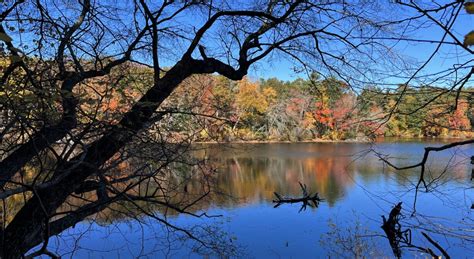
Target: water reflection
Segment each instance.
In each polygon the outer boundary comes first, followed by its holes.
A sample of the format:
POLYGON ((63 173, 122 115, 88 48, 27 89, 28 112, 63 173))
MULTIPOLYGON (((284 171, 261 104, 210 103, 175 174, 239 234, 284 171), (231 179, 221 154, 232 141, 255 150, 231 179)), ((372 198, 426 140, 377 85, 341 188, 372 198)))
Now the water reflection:
MULTIPOLYGON (((177 225, 218 226, 230 236, 218 234, 221 241, 240 245, 253 257, 311 257, 335 254, 333 249, 342 246, 329 240, 343 240, 356 243, 372 251, 355 251, 360 255, 391 255, 391 249, 381 230, 381 215, 387 215, 394 204, 403 201, 405 215, 411 215, 414 198, 413 186, 418 182, 418 169, 396 172, 387 167, 375 156, 367 152, 371 149, 390 155, 390 160, 400 166, 419 162, 426 143, 420 142, 366 144, 354 143, 249 144, 229 145, 195 145, 191 157, 200 164, 175 163, 173 169, 162 176, 167 179, 166 186, 171 192, 173 199, 184 202, 202 192, 201 180, 208 176, 201 171, 197 173, 196 168, 202 168, 206 172, 217 173, 213 183, 218 190, 192 207, 194 211, 206 211, 211 215, 224 215, 220 218, 199 218, 161 210, 160 206, 150 205, 149 210, 168 217, 169 222, 177 225), (290 196, 301 196, 300 182, 306 184, 309 192, 317 192, 325 201, 317 208, 298 213, 299 205, 273 208, 274 192, 290 196), (359 228, 339 235, 333 226, 343 229, 353 229, 354 218, 358 218, 363 224, 364 233, 370 233, 370 242, 353 237, 347 233, 358 233, 359 228), (330 242, 320 243, 320 238, 330 242)), ((434 154, 428 164, 428 181, 433 192, 419 195, 417 210, 428 214, 432 217, 404 218, 404 224, 413 228, 422 227, 427 231, 441 218, 448 228, 436 227, 435 239, 440 241, 443 246, 449 243, 451 255, 463 255, 464 249, 456 246, 453 237, 458 234, 452 230, 468 222, 472 227, 474 220, 470 208, 473 198, 469 159, 474 152, 471 146, 434 154), (442 239, 439 233, 447 232, 452 231, 442 239)), ((94 232, 88 232, 88 240, 81 243, 83 247, 100 250, 113 250, 114 255, 118 253, 134 256, 143 253, 153 255, 175 257, 194 257, 193 249, 185 245, 177 247, 168 244, 170 249, 156 251, 155 240, 167 240, 167 235, 155 230, 160 224, 136 211, 129 216, 139 217, 141 223, 126 218, 123 213, 115 213, 126 207, 128 213, 133 210, 122 203, 99 214, 95 218, 102 226, 93 225, 94 232), (111 228, 125 232, 128 239, 147 237, 144 243, 137 244, 123 240, 123 235, 110 234, 100 248, 96 243, 111 228)), ((107 251, 90 256, 109 256, 107 251)), ((157 186, 148 185, 149 191, 157 186)), ((88 255, 79 251, 77 255, 88 255)))
POLYGON ((332 206, 338 199, 344 195, 344 189, 353 183, 350 179, 352 170, 348 170, 351 166, 351 156, 343 155, 354 151, 352 146, 347 145, 339 149, 336 145, 327 145, 324 153, 307 146, 296 152, 291 150, 291 145, 276 145, 264 145, 253 147, 249 151, 243 152, 239 148, 227 150, 223 152, 212 148, 206 151, 212 163, 216 164, 220 173, 218 177, 218 184, 222 189, 227 190, 234 196, 244 198, 246 202, 252 203, 267 202, 273 198, 275 192, 291 195, 297 195, 301 192, 298 182, 305 183, 310 190, 317 191, 332 206), (337 156, 336 150, 340 152, 337 156))
MULTIPOLYGON (((337 201, 348 195, 347 191, 356 183, 356 178, 361 180, 365 183, 376 181, 394 179, 400 186, 409 186, 417 181, 418 173, 417 169, 398 172, 386 167, 380 159, 371 153, 371 148, 391 155, 393 162, 399 165, 407 165, 417 162, 421 155, 424 145, 416 142, 403 144, 381 143, 374 145, 355 143, 327 143, 313 144, 309 143, 291 144, 261 144, 233 145, 225 147, 221 145, 209 145, 194 154, 199 158, 207 158, 212 166, 216 167, 218 172, 218 186, 235 197, 242 198, 241 203, 266 203, 272 200, 275 192, 291 195, 300 195, 299 181, 306 184, 310 190, 317 192, 325 199, 330 206, 335 206, 337 201)), ((466 158, 468 154, 464 151, 457 150, 440 154, 434 154, 429 164, 431 180, 438 179, 443 172, 449 170, 449 175, 443 175, 443 181, 465 179, 469 168, 466 158)))

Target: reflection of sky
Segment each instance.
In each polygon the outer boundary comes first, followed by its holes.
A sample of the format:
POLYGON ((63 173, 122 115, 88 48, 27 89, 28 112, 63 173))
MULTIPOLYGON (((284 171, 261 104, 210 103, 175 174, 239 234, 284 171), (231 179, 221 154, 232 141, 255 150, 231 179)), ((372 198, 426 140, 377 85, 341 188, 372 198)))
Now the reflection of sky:
MULTIPOLYGON (((461 187, 472 186, 471 182, 467 180, 470 168, 463 159, 466 155, 474 153, 473 147, 466 147, 437 154, 430 167, 435 177, 440 165, 445 164, 453 153, 457 153, 457 160, 464 162, 453 167, 448 175, 463 178, 456 182, 449 182, 436 188, 436 192, 418 196, 417 215, 435 216, 437 218, 410 218, 414 196, 412 188, 417 179, 417 171, 403 172, 384 171, 381 163, 372 157, 362 158, 347 166, 351 159, 348 155, 369 148, 368 144, 303 144, 275 144, 253 145, 243 153, 242 145, 230 151, 215 147, 208 150, 207 156, 220 155, 219 161, 239 160, 247 162, 237 170, 235 165, 218 183, 229 187, 228 191, 245 196, 245 202, 234 200, 228 203, 219 201, 208 208, 204 208, 210 215, 223 214, 221 218, 195 218, 183 215, 174 216, 169 220, 182 226, 201 225, 208 224, 221 227, 231 238, 236 237, 235 242, 244 247, 248 254, 255 257, 312 257, 324 255, 327 247, 322 247, 319 241, 329 230, 328 224, 329 219, 342 229, 353 227, 357 218, 364 227, 380 235, 381 215, 387 215, 394 203, 404 201, 404 224, 416 224, 416 219, 449 222, 449 227, 454 227, 452 220, 458 221, 462 218, 473 220, 472 212, 468 209, 474 198, 472 189, 465 192, 461 187), (279 192, 284 195, 299 195, 298 181, 306 183, 310 191, 318 191, 325 200, 331 192, 335 193, 331 201, 322 202, 317 209, 310 208, 298 214, 299 206, 283 204, 277 210, 272 207, 271 201, 273 188, 279 188, 279 192), (319 188, 328 188, 323 193, 319 188), (332 161, 324 162, 332 157, 332 161), (278 166, 271 165, 279 162, 278 166)), ((98 250, 94 252, 80 248, 75 255, 79 257, 120 255, 124 259, 141 253, 155 256, 186 257, 196 257, 191 251, 187 242, 183 248, 174 241, 170 251, 161 251, 170 237, 165 235, 166 231, 153 220, 144 218, 147 225, 140 225, 133 221, 121 221, 108 227, 92 226, 95 231, 87 233, 79 243, 81 247, 98 250)), ((415 162, 421 158, 424 145, 416 141, 403 143, 377 143, 376 149, 398 158, 395 163, 415 162)), ((373 239, 379 250, 390 256, 390 251, 386 239, 378 237, 373 239)), ((452 256, 465 255, 465 251, 451 243, 448 251, 452 256)), ((77 233, 90 224, 83 223, 69 231, 77 233)), ((432 237, 445 246, 447 241, 434 233, 432 237)), ((414 242, 422 242, 414 229, 414 242)))

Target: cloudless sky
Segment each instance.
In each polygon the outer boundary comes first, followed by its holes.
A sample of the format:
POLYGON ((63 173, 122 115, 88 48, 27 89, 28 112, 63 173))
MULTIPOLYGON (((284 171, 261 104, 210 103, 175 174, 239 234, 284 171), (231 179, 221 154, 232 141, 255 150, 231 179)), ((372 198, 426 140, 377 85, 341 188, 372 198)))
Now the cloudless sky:
MULTIPOLYGON (((284 80, 292 80, 298 77, 305 77, 307 74, 295 72, 294 68, 299 66, 289 58, 279 57, 277 56, 270 59, 267 58, 258 62, 252 66, 249 72, 249 77, 254 79, 275 77, 284 80)), ((452 67, 455 64, 464 62, 473 58, 470 54, 458 47, 454 47, 451 45, 443 45, 436 56, 426 67, 424 73, 430 73, 452 67)), ((405 56, 410 57, 419 62, 426 60, 437 47, 437 43, 411 43, 391 41, 392 46, 395 51, 405 56)), ((467 33, 474 30, 474 15, 469 15, 463 10, 462 10, 452 30, 453 33, 462 41, 467 33)), ((421 28, 410 38, 429 40, 440 40, 444 32, 440 27, 434 25, 428 28, 421 28)), ((198 29, 201 26, 203 21, 193 20, 199 16, 194 17, 190 16, 181 18, 192 24, 194 23, 198 29)), ((391 83, 405 83, 403 78, 390 78, 391 83)), ((162 64, 169 65, 175 64, 171 59, 169 63, 164 59, 162 64)), ((13 33, 14 42, 19 42, 19 38, 13 33)), ((453 40, 448 36, 446 41, 452 42, 453 40)), ((178 57, 183 53, 179 53, 174 57, 178 57)), ((405 13, 404 15, 410 16, 411 14, 405 13)))
MULTIPOLYGON (((259 64, 253 66, 248 75, 253 78, 268 78, 275 77, 284 80, 292 80, 298 77, 303 77, 306 75, 299 73, 295 73, 293 68, 296 64, 287 59, 277 59, 279 60, 264 61, 259 64)), ((473 59, 472 55, 460 48, 449 45, 443 45, 438 52, 434 59, 426 66, 425 71, 430 73, 452 67, 453 65, 473 59)), ((420 62, 426 61, 436 48, 438 43, 428 43, 410 42, 412 43, 401 42, 397 43, 393 41, 393 46, 395 50, 403 55, 414 59, 420 62)), ((469 15, 463 9, 459 16, 451 31, 456 35, 459 40, 463 41, 466 34, 474 30, 474 15, 469 15)), ((410 38, 416 39, 431 40, 438 41, 442 38, 444 31, 439 27, 435 25, 418 30, 416 35, 410 38)), ((448 36, 445 41, 452 42, 454 41, 448 36)), ((399 83, 403 83, 401 79, 397 79, 399 83)), ((474 45, 470 47, 474 49, 474 45)))

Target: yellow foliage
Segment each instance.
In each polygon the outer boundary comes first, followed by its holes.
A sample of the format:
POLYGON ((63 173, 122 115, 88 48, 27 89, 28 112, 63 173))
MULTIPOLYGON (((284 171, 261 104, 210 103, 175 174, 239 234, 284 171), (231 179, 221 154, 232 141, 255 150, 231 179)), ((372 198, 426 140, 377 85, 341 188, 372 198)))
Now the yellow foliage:
POLYGON ((239 139, 246 140, 251 140, 256 139, 255 133, 250 129, 246 128, 236 129, 236 135, 239 139))
POLYGON ((465 47, 466 46, 470 46, 474 45, 474 31, 469 32, 465 37, 464 42, 465 47))
POLYGON ((449 135, 449 129, 445 128, 442 128, 441 130, 440 137, 445 137, 449 135))
MULTIPOLYGON (((268 109, 269 104, 266 98, 265 93, 263 95, 259 90, 259 85, 255 83, 251 82, 246 78, 243 78, 238 84, 239 88, 239 92, 237 96, 237 100, 236 101, 238 106, 243 110, 249 113, 255 111, 259 113, 263 113, 268 109)), ((271 94, 268 90, 266 94, 271 94)))
POLYGON ((304 115, 303 124, 306 130, 312 127, 317 122, 313 115, 314 114, 310 112, 306 112, 304 115))
POLYGON ((207 130, 203 129, 199 132, 199 135, 202 140, 203 139, 207 139, 209 138, 209 134, 207 130))
POLYGON ((464 7, 465 7, 467 13, 470 14, 474 14, 474 2, 467 2, 469 3, 465 3, 464 7))
POLYGON ((277 93, 272 87, 268 87, 263 90, 263 94, 268 103, 270 104, 274 102, 277 96, 277 93))

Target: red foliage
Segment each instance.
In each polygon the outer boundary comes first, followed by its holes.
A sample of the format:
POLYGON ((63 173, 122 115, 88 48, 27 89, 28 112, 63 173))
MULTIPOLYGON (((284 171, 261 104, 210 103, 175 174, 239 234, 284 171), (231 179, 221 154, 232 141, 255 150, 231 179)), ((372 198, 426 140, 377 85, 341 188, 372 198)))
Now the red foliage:
POLYGON ((328 108, 323 102, 319 101, 318 100, 315 104, 315 106, 314 117, 319 123, 328 127, 328 128, 332 128, 334 127, 334 123, 333 119, 331 115, 331 109, 328 108))
POLYGON ((332 111, 332 115, 334 123, 338 131, 344 131, 349 129, 355 122, 351 119, 351 115, 354 110, 356 104, 355 97, 351 95, 346 94, 341 97, 341 99, 337 100, 332 111))
POLYGON ((459 101, 457 107, 457 108, 452 115, 448 120, 450 128, 456 130, 469 130, 470 128, 470 121, 468 117, 467 118, 467 113, 469 106, 469 104, 465 101, 459 101))

